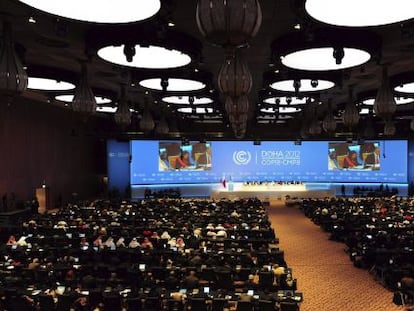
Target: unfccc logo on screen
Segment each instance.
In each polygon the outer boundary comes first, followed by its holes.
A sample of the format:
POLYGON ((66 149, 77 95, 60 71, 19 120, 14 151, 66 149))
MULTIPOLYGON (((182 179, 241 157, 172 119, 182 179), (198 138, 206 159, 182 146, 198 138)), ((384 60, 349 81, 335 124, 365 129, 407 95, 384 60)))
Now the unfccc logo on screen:
POLYGON ((249 151, 245 151, 241 150, 242 151, 235 151, 233 154, 233 160, 235 164, 240 165, 247 165, 251 160, 251 154, 249 151))

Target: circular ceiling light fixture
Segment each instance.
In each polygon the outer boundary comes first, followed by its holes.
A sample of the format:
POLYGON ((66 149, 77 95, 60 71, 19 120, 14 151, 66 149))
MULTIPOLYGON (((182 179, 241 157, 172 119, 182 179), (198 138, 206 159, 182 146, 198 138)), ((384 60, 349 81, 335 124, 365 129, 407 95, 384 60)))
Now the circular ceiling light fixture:
POLYGON ((394 88, 395 91, 402 93, 407 93, 414 94, 414 82, 410 82, 408 83, 404 83, 399 85, 394 88))
POLYGON ((368 115, 370 111, 370 109, 368 108, 363 108, 360 110, 360 114, 363 115, 368 115))
MULTIPOLYGON (((117 106, 113 107, 114 106, 97 106, 96 111, 102 113, 116 113, 116 112, 118 108, 117 106)), ((135 112, 135 110, 131 108, 130 109, 131 112, 135 112)))
POLYGON ((97 106, 96 110, 97 112, 106 113, 115 113, 117 111, 117 107, 107 106, 97 106))
POLYGON ((377 26, 391 24, 404 21, 409 19, 414 18, 414 2, 409 0, 379 0, 373 1, 349 0, 345 1, 341 0, 305 0, 305 8, 307 13, 315 19, 324 23, 339 26, 358 27, 377 26))
POLYGON ((301 111, 301 109, 297 107, 287 107, 283 106, 278 108, 272 107, 262 108, 260 111, 264 113, 271 114, 276 113, 287 114, 299 112, 301 111))
POLYGON ((62 91, 73 90, 75 87, 75 85, 69 82, 61 81, 56 80, 47 78, 32 77, 28 77, 28 89, 34 90, 51 91, 62 91))
POLYGON ((312 48, 293 52, 281 57, 282 64, 290 68, 303 70, 316 71, 338 70, 358 66, 363 64, 369 61, 371 57, 370 53, 360 49, 352 48, 342 48, 341 52, 343 55, 339 64, 338 63, 338 59, 333 56, 335 53, 335 48, 331 47, 322 47, 318 48, 312 48))
POLYGON ((119 23, 128 23, 140 21, 147 19, 155 15, 160 10, 161 6, 160 0, 120 0, 116 1, 110 0, 90 0, 86 1, 80 0, 63 1, 49 0, 18 0, 21 2, 32 7, 50 14, 66 18, 85 22, 118 24, 119 23))
POLYGON ((204 89, 206 86, 206 84, 200 81, 196 80, 177 78, 162 79, 160 78, 148 78, 150 79, 145 79, 139 82, 140 86, 145 88, 159 91, 178 92, 198 91, 204 89))
POLYGON ((164 97, 163 96, 162 101, 169 104, 180 105, 190 105, 192 100, 194 100, 192 104, 195 105, 204 105, 213 103, 212 99, 208 97, 199 97, 184 95, 186 96, 170 96, 164 97))
POLYGON ((270 87, 275 90, 287 92, 313 92, 326 90, 331 88, 335 86, 335 83, 331 81, 325 80, 302 79, 298 80, 283 80, 274 82, 270 84, 270 87), (295 83, 300 80, 300 85, 299 89, 295 88, 295 83))
POLYGON ((373 32, 367 30, 347 29, 318 28, 312 31, 302 31, 289 33, 278 38, 272 42, 272 62, 278 62, 287 67, 300 70, 313 71, 324 71, 339 70, 359 66, 367 62, 381 50, 381 38, 373 32))
POLYGON ((214 112, 213 108, 204 108, 198 107, 194 109, 190 107, 185 107, 177 109, 178 112, 188 114, 196 113, 197 114, 207 114, 212 113, 214 112))
MULTIPOLYGON (((395 102, 396 100, 397 105, 403 105, 411 103, 414 103, 414 98, 404 97, 398 96, 394 96, 395 102)), ((373 106, 375 102, 375 98, 368 98, 370 99, 366 99, 361 102, 364 105, 369 106, 373 106)))
POLYGON ((280 106, 291 105, 293 106, 298 105, 303 105, 307 103, 307 99, 309 99, 304 97, 301 98, 293 96, 294 97, 282 96, 280 97, 272 97, 266 98, 262 101, 265 103, 273 105, 282 105, 280 106))
MULTIPOLYGON (((71 103, 73 102, 74 95, 68 94, 66 95, 59 95, 55 96, 55 100, 56 100, 64 102, 71 103)), ((96 103, 99 104, 108 104, 112 102, 113 101, 109 98, 101 96, 95 96, 96 103)))
POLYGON ((175 49, 170 49, 160 46, 151 45, 149 46, 142 46, 138 45, 132 46, 127 46, 123 45, 121 46, 107 46, 99 49, 97 53, 99 57, 108 62, 123 66, 147 69, 168 69, 182 67, 188 65, 192 61, 191 57, 187 54, 175 49))

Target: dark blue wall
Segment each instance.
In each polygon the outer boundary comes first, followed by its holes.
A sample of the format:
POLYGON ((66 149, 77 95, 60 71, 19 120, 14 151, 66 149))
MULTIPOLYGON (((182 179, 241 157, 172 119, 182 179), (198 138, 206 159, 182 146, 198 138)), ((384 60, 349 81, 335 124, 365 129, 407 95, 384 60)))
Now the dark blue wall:
POLYGON ((112 140, 108 140, 107 145, 107 154, 108 176, 108 183, 109 189, 116 188, 123 193, 126 187, 130 185, 130 143, 121 141, 112 140))

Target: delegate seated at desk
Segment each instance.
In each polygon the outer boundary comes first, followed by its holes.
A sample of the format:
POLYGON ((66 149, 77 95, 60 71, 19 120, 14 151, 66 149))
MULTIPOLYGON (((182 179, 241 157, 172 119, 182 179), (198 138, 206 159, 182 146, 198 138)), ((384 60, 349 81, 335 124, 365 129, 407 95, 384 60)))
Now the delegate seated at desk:
POLYGON ((176 159, 175 165, 175 169, 184 169, 192 166, 192 164, 190 160, 190 155, 188 151, 183 151, 180 157, 176 159))
POLYGON ((346 157, 344 159, 343 164, 343 168, 354 168, 360 166, 357 159, 357 153, 354 151, 350 151, 346 157))

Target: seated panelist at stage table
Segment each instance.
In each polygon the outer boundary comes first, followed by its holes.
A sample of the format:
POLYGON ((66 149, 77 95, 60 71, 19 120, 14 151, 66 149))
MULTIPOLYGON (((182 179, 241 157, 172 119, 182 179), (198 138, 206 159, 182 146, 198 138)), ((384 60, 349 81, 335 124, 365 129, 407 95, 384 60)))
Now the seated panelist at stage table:
POLYGON ((372 153, 368 154, 365 160, 365 165, 371 165, 375 167, 373 168, 379 168, 380 162, 380 149, 377 147, 372 153))
POLYGON ((344 168, 354 168, 360 166, 357 159, 357 153, 354 151, 350 151, 346 157, 344 158, 343 167, 344 168))
POLYGON ((184 169, 188 168, 192 166, 192 164, 190 160, 190 155, 188 151, 183 151, 180 157, 178 158, 177 159, 175 165, 175 169, 184 169))

